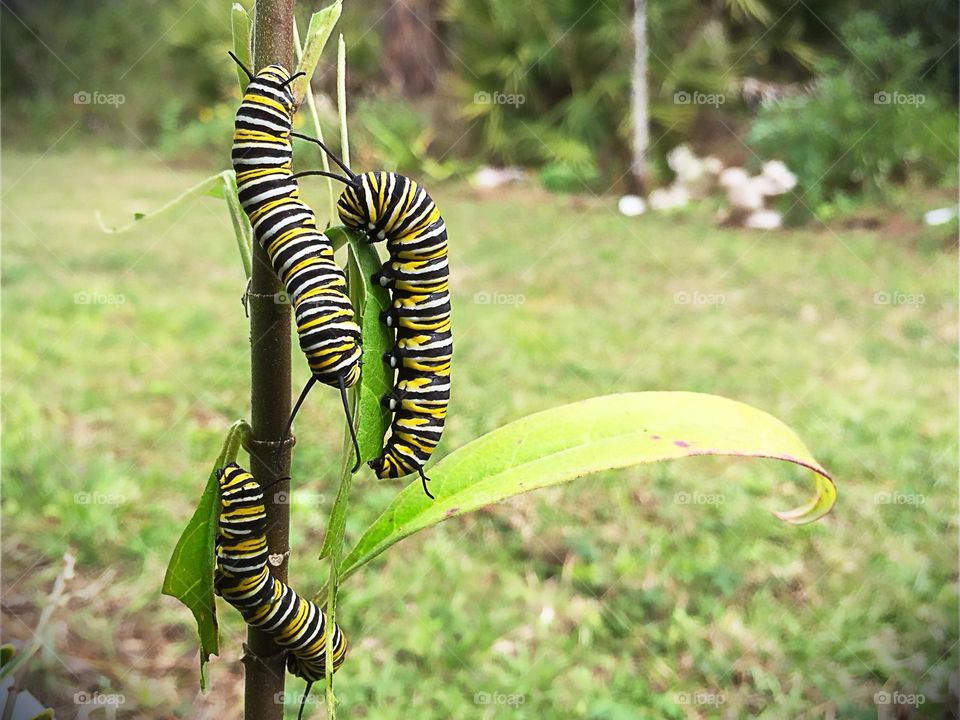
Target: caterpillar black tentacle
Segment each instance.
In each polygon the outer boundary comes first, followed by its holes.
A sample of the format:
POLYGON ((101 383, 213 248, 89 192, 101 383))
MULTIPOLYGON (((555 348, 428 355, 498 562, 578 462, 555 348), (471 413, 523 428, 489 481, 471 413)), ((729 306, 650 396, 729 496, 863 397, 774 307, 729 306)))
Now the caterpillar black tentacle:
MULTIPOLYGON (((256 238, 267 254, 293 305, 300 347, 307 359, 312 376, 291 414, 286 433, 280 440, 277 461, 297 412, 315 380, 339 389, 353 386, 360 378, 361 336, 346 289, 346 276, 334 260, 332 244, 327 236, 317 228, 315 214, 299 198, 298 182, 291 172, 292 152, 291 140, 294 99, 288 84, 298 75, 291 76, 283 66, 271 65, 254 75, 231 53, 232 57, 251 78, 236 116, 232 155, 240 201, 252 224, 256 238)), ((355 431, 349 412, 345 412, 348 426, 360 459, 355 431)))
POLYGON ((346 637, 335 623, 331 629, 326 615, 318 605, 305 599, 273 576, 268 567, 268 547, 266 537, 266 511, 262 486, 245 470, 232 463, 217 471, 220 503, 216 543, 215 591, 241 613, 247 623, 268 633, 276 644, 287 651, 287 670, 311 684, 326 676, 326 632, 332 632, 332 668, 335 673, 345 660, 348 648, 346 637))

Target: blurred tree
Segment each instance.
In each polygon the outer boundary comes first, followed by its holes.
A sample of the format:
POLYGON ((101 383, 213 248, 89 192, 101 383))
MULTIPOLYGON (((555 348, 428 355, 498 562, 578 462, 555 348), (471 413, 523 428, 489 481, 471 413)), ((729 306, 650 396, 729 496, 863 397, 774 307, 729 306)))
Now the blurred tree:
POLYGON ((647 154, 649 147, 649 119, 647 77, 647 57, 648 51, 646 29, 646 0, 635 0, 633 26, 634 58, 632 85, 633 159, 631 169, 633 180, 637 190, 644 195, 649 189, 650 174, 647 162, 647 154))
POLYGON ((438 0, 391 0, 384 19, 383 46, 384 50, 383 65, 388 81, 406 97, 418 97, 434 91, 442 60, 442 49, 436 25, 438 0))

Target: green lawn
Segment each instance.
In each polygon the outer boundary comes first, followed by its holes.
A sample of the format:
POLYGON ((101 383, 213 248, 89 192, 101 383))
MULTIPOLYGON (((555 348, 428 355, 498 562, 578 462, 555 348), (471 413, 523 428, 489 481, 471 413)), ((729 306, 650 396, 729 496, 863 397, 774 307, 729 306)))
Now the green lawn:
MULTIPOLYGON (((708 211, 628 220, 614 213, 615 200, 546 195, 532 188, 480 197, 464 185, 434 192, 450 228, 456 346, 454 399, 442 449, 449 450, 511 419, 561 403, 615 391, 679 389, 716 393, 754 404, 792 425, 838 482, 839 501, 832 515, 811 527, 786 527, 769 514, 809 496, 808 474, 775 462, 698 459, 614 472, 514 500, 407 540, 345 584, 337 612, 354 648, 336 682, 344 718, 539 718, 876 718, 875 692, 923 694, 924 703, 901 717, 944 717, 957 660, 957 254, 901 236, 820 228, 770 234, 715 229, 708 211), (722 504, 681 504, 677 493, 720 493, 722 504)), ((160 204, 203 177, 199 172, 168 167, 153 155, 94 151, 67 155, 6 154, 3 163, 3 636, 17 643, 28 638, 68 549, 78 556, 69 599, 47 627, 26 684, 40 699, 72 718, 77 691, 123 694, 120 717, 238 717, 243 629, 231 607, 222 605, 222 654, 211 663, 211 693, 198 696, 196 637, 188 611, 158 592, 165 563, 200 493, 229 422, 248 415, 248 331, 241 304, 242 272, 223 202, 207 197, 120 237, 98 232, 94 209, 116 224, 160 204)), ((336 394, 317 391, 301 413, 295 462, 291 578, 306 595, 320 587, 328 568, 317 560, 338 461, 341 415, 336 394)), ((348 544, 377 516, 399 487, 365 472, 355 481, 348 544)), ((306 363, 294 357, 295 385, 307 379, 306 363)), ((317 208, 326 206, 319 182, 308 195, 317 208)), ((297 697, 303 682, 287 683, 297 697)))

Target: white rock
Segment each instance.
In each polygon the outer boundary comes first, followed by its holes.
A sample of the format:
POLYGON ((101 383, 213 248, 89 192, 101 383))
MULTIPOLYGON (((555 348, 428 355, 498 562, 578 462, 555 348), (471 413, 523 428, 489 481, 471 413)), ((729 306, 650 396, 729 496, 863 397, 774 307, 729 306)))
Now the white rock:
POLYGON ((769 194, 774 195, 783 194, 793 189, 797 184, 797 178, 795 174, 791 172, 783 162, 778 160, 772 160, 763 164, 762 171, 762 175, 769 183, 771 190, 769 194))
POLYGON ((957 216, 957 207, 946 207, 929 211, 924 214, 923 219, 925 225, 932 226, 941 225, 950 222, 953 218, 957 216))
POLYGON ((486 166, 479 169, 474 175, 472 179, 472 183, 476 188, 483 189, 493 189, 512 182, 523 180, 525 175, 521 168, 513 167, 498 168, 486 166))
POLYGON ((658 210, 669 210, 685 206, 689 203, 690 199, 689 191, 683 186, 678 184, 674 184, 666 188, 659 188, 651 192, 648 201, 651 209, 658 210))
POLYGON ((641 215, 645 213, 647 208, 646 202, 642 197, 634 195, 624 195, 618 201, 618 209, 621 214, 628 217, 633 217, 641 215))
POLYGON ((749 178, 748 174, 742 167, 728 167, 721 172, 719 176, 719 184, 723 187, 728 189, 732 187, 744 184, 749 178))
POLYGON ((743 223, 744 227, 754 229, 778 229, 782 227, 783 223, 783 219, 781 214, 772 210, 758 210, 747 216, 743 223))
POLYGON ((708 156, 702 159, 704 171, 712 176, 719 176, 724 168, 723 163, 720 159, 713 156, 708 156))

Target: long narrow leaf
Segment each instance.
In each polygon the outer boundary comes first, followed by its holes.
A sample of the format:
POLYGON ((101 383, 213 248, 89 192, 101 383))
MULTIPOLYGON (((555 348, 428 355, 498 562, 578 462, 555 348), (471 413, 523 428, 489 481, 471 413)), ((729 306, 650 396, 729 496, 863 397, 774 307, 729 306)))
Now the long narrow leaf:
POLYGON ((99 211, 95 213, 102 232, 110 234, 117 234, 126 232, 145 220, 154 218, 178 206, 182 205, 191 199, 206 195, 211 195, 215 197, 222 197, 224 177, 234 171, 224 171, 215 175, 206 178, 163 205, 147 213, 138 213, 134 215, 134 219, 130 223, 117 227, 110 227, 105 224, 99 211))
MULTIPOLYGON (((311 79, 313 70, 303 78, 305 84, 304 95, 313 126, 313 130, 317 139, 324 143, 323 133, 315 98, 313 92, 311 79)), ((333 222, 337 216, 336 209, 336 191, 334 187, 334 181, 327 176, 326 181, 328 190, 329 210, 329 222, 333 222)), ((295 44, 295 48, 299 61, 302 66, 306 65, 303 60, 304 54, 301 44, 297 23, 295 18, 293 25, 295 44)), ((330 161, 326 153, 320 152, 321 163, 325 172, 330 172, 330 161)), ((311 20, 312 26, 318 14, 318 12, 311 20)), ((332 32, 332 25, 326 36, 332 32)))
MULTIPOLYGON (((231 9, 231 23, 233 43, 233 51, 237 57, 251 72, 255 72, 253 65, 251 50, 252 46, 252 23, 249 15, 243 6, 238 3, 234 3, 231 9)), ((241 68, 237 65, 236 70, 241 91, 247 86, 249 79, 241 68)))
POLYGON ((302 51, 301 53, 299 39, 297 39, 298 61, 297 72, 303 72, 304 76, 299 78, 293 82, 292 86, 295 102, 299 105, 302 101, 318 63, 321 54, 342 12, 342 1, 338 0, 329 6, 315 13, 311 17, 302 51))
POLYGON ((537 413, 500 428, 456 450, 428 471, 436 501, 424 497, 419 479, 407 486, 364 534, 340 566, 343 581, 389 547, 419 530, 521 493, 566 482, 599 471, 685 457, 708 455, 772 458, 804 466, 815 473, 816 491, 812 500, 799 509, 775 514, 782 520, 793 524, 812 522, 827 513, 837 499, 833 481, 791 429, 772 416, 750 406, 721 397, 687 392, 643 392, 599 397, 537 413))
POLYGON ((239 200, 235 174, 231 171, 223 174, 224 198, 227 204, 245 276, 249 281, 252 271, 252 253, 253 231, 248 218, 243 210, 239 200))
POLYGON ((177 543, 167 567, 162 588, 162 593, 177 598, 190 609, 196 621, 200 643, 200 681, 202 690, 206 688, 205 668, 210 656, 219 652, 219 637, 213 586, 216 530, 219 507, 216 470, 235 460, 242 444, 250 429, 246 421, 240 420, 232 425, 210 474, 196 510, 177 543))

